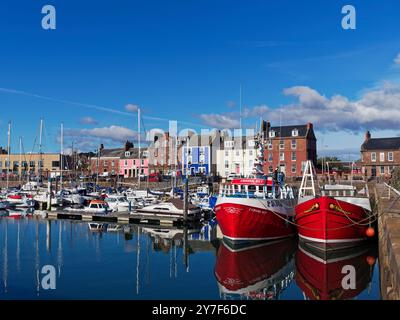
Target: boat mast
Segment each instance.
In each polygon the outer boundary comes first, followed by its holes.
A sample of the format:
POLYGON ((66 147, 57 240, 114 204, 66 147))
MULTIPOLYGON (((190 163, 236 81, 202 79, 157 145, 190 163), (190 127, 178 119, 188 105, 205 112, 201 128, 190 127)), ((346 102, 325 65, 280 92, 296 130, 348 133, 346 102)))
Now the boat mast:
POLYGON ((43 158, 42 154, 43 132, 43 119, 41 119, 40 122, 40 130, 39 147, 39 165, 38 172, 39 176, 38 177, 38 182, 40 182, 42 178, 42 164, 43 158))
POLYGON ((19 179, 21 184, 22 180, 22 135, 19 140, 20 140, 20 146, 19 163, 19 179))
POLYGON ((65 124, 61 123, 61 153, 60 170, 60 185, 61 191, 63 188, 63 179, 64 161, 64 125, 65 124))
POLYGON ((137 170, 138 176, 138 188, 140 189, 141 178, 140 180, 140 178, 142 165, 141 150, 141 111, 139 107, 138 110, 138 142, 139 160, 139 165, 137 170))
POLYGON ((10 164, 11 166, 10 160, 10 156, 11 146, 10 148, 11 140, 11 120, 8 125, 8 139, 7 156, 7 168, 6 187, 8 191, 9 186, 9 182, 10 164))

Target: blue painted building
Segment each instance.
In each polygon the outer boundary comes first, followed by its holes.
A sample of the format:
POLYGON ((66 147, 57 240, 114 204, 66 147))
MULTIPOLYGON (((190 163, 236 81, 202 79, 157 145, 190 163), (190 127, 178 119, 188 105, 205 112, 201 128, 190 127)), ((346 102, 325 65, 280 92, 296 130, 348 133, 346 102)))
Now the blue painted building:
POLYGON ((196 175, 198 174, 209 175, 211 171, 211 151, 210 146, 189 146, 190 147, 184 146, 182 149, 182 154, 183 174, 186 175, 188 169, 189 171, 189 175, 196 175))

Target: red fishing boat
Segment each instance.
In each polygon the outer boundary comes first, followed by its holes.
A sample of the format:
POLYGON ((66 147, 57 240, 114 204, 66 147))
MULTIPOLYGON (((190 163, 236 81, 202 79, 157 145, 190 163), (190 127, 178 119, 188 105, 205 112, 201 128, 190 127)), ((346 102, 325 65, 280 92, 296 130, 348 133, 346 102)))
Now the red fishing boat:
POLYGON ((306 299, 313 300, 346 300, 354 298, 364 291, 372 279, 373 271, 376 259, 376 254, 373 247, 367 246, 334 251, 334 254, 327 255, 319 250, 316 250, 305 243, 299 243, 299 248, 296 254, 296 274, 295 279, 297 284, 303 292, 306 299), (356 271, 355 284, 354 288, 344 288, 342 283, 344 278, 347 274, 342 272, 345 266, 353 266, 356 271))
POLYGON ((263 171, 264 163, 264 147, 267 135, 266 131, 264 130, 255 136, 255 140, 257 155, 254 165, 251 178, 239 178, 233 179, 230 183, 222 184, 215 208, 216 217, 225 241, 235 244, 240 244, 279 239, 287 237, 294 236, 296 233, 292 223, 294 219, 296 202, 292 188, 284 183, 283 174, 279 173, 274 178, 266 177, 263 171))
POLYGON ((305 170, 301 186, 299 192, 298 204, 295 209, 296 212, 295 221, 297 225, 300 241, 313 243, 313 245, 324 250, 339 249, 359 245, 370 236, 374 233, 371 229, 373 218, 367 185, 359 191, 352 185, 327 184, 320 188, 317 193, 312 165, 308 160, 305 170), (312 191, 312 194, 307 194, 307 191, 312 191))
POLYGON ((222 297, 232 297, 236 296, 253 299, 275 299, 290 283, 294 276, 294 255, 296 248, 296 244, 290 239, 279 240, 243 248, 236 250, 231 247, 223 241, 222 242, 218 252, 215 273, 218 283, 220 291, 222 297))

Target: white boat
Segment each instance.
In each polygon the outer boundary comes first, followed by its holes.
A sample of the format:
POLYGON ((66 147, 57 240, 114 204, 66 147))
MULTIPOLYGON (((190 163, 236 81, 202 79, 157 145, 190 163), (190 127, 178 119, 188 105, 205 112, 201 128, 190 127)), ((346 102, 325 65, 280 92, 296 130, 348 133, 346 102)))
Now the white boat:
POLYGON ((106 214, 111 211, 110 210, 106 202, 101 200, 94 200, 90 202, 89 206, 77 205, 73 205, 70 207, 65 208, 64 210, 68 212, 83 212, 97 214, 106 214))
POLYGON ((89 222, 91 223, 88 223, 89 230, 93 232, 100 232, 105 231, 106 227, 106 224, 93 222, 89 222))
POLYGON ((6 209, 10 208, 10 203, 7 201, 0 201, 0 210, 8 210, 6 209))
POLYGON ((14 193, 10 193, 12 194, 8 194, 6 200, 8 202, 11 207, 24 208, 31 208, 35 207, 35 203, 34 199, 30 196, 29 196, 22 194, 14 193))
POLYGON ((108 225, 107 228, 107 232, 119 232, 123 230, 123 227, 120 225, 117 224, 113 225, 108 225))
POLYGON ((105 199, 111 211, 116 212, 129 212, 132 207, 131 203, 128 201, 126 197, 118 195, 108 195, 105 199))
POLYGON ((59 198, 61 198, 63 203, 64 203, 67 205, 73 205, 75 204, 80 205, 84 204, 85 200, 85 198, 79 194, 79 193, 68 190, 61 190, 58 194, 59 198))
MULTIPOLYGON (((147 206, 143 208, 137 210, 138 213, 143 214, 171 217, 177 217, 182 218, 184 214, 184 202, 179 199, 172 199, 169 201, 147 206)), ((201 215, 201 209, 189 203, 188 212, 187 216, 189 220, 193 220, 201 215)))

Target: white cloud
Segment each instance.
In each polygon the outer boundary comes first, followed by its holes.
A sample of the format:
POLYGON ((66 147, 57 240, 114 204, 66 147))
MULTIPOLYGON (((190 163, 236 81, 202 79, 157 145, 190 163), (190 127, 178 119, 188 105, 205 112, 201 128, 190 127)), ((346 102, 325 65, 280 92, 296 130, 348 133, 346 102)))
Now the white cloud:
POLYGON ((113 126, 99 128, 87 129, 70 129, 66 130, 65 134, 67 137, 83 139, 87 141, 95 139, 102 141, 108 141, 120 143, 124 142, 128 139, 132 140, 137 138, 137 132, 132 130, 125 127, 118 126, 112 125, 113 126))
POLYGON ((399 53, 394 60, 394 62, 396 65, 400 65, 400 53, 399 53))
POLYGON ((125 110, 129 112, 132 112, 133 113, 138 111, 139 107, 138 105, 132 104, 128 104, 125 106, 125 110))
POLYGON ((280 120, 280 112, 282 115, 282 122, 289 124, 303 123, 312 122, 320 130, 334 131, 345 130, 356 132, 362 129, 397 129, 400 121, 400 85, 390 83, 386 83, 380 87, 366 91, 358 100, 351 101, 347 97, 340 95, 335 95, 329 98, 325 97, 317 91, 309 87, 303 86, 298 86, 290 88, 284 90, 284 94, 297 97, 297 102, 272 110, 268 114, 268 119, 274 122, 280 120))
POLYGON ((225 128, 229 129, 234 128, 239 128, 240 124, 239 117, 234 115, 235 114, 201 114, 200 117, 203 122, 207 125, 214 128, 219 128, 223 129, 225 128))
POLYGON ((98 121, 91 117, 83 117, 82 119, 81 117, 80 123, 82 124, 97 125, 98 123, 98 121))

